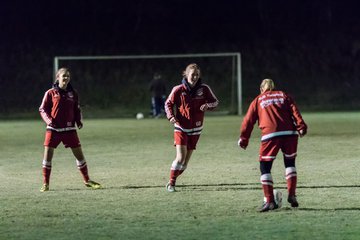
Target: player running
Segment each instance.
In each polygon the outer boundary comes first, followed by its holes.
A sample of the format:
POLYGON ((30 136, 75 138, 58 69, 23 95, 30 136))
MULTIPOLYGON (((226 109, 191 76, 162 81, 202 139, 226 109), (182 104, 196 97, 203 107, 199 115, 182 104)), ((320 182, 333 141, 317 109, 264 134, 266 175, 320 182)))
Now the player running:
POLYGON ((278 208, 274 200, 273 189, 273 181, 271 173, 272 165, 280 148, 283 153, 288 193, 288 201, 292 207, 298 207, 299 205, 295 195, 296 191, 297 178, 297 174, 295 166, 295 160, 297 153, 298 136, 303 137, 307 132, 307 127, 293 99, 284 92, 274 90, 275 86, 273 80, 269 79, 264 79, 260 86, 260 90, 261 94, 256 97, 250 105, 246 115, 243 120, 241 127, 241 132, 238 144, 241 148, 246 149, 255 123, 258 121, 258 125, 261 130, 261 142, 259 154, 261 177, 260 179, 266 201, 259 211, 264 212, 278 208))
POLYGON ((47 91, 46 92, 39 109, 41 117, 47 123, 44 145, 44 156, 42 164, 43 180, 43 185, 40 190, 42 192, 49 191, 49 184, 54 150, 62 141, 66 148, 70 147, 76 159, 76 163, 78 168, 82 174, 85 186, 95 189, 101 188, 100 184, 89 179, 88 170, 87 165, 76 130, 75 123, 80 130, 83 126, 81 112, 79 105, 78 96, 77 92, 73 89, 70 83, 70 71, 66 68, 62 68, 57 71, 56 80, 52 88, 47 91))
POLYGON ((172 90, 165 103, 165 111, 168 119, 174 126, 174 144, 176 148, 176 157, 171 166, 170 173, 170 179, 165 189, 169 192, 175 192, 175 185, 177 177, 183 173, 187 167, 189 161, 193 151, 196 149, 196 145, 199 139, 203 126, 204 115, 205 111, 215 109, 218 104, 218 100, 208 85, 202 83, 200 76, 200 69, 198 65, 194 63, 188 65, 183 73, 183 77, 182 84, 175 86, 172 90), (174 106, 176 110, 174 113, 174 106))

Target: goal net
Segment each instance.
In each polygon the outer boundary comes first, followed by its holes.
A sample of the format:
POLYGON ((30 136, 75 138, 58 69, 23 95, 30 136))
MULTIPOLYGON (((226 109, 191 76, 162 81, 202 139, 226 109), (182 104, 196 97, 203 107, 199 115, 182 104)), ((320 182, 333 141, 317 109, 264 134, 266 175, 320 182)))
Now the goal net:
POLYGON ((93 56, 58 56, 54 58, 54 77, 57 70, 62 67, 66 67, 70 68, 73 86, 77 89, 80 95, 80 101, 85 115, 89 116, 124 117, 135 116, 136 113, 141 112, 147 115, 151 110, 151 95, 149 89, 149 84, 153 77, 154 73, 159 73, 162 77, 166 84, 167 94, 169 94, 173 86, 180 84, 182 77, 182 72, 189 63, 196 63, 200 66, 202 75, 203 82, 210 86, 221 103, 214 113, 223 114, 242 114, 241 66, 241 62, 240 53, 203 53, 201 54, 183 54, 161 55, 93 56))

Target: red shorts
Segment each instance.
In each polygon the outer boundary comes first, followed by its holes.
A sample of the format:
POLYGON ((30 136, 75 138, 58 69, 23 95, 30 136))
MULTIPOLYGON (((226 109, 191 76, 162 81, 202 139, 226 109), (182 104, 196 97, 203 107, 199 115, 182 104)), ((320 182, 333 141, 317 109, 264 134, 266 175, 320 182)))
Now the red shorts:
POLYGON ((80 141, 79 139, 76 131, 59 132, 48 130, 47 129, 45 136, 44 146, 55 148, 62 142, 66 148, 70 147, 71 148, 76 148, 81 146, 80 141))
POLYGON ((186 145, 188 150, 194 150, 196 149, 196 145, 199 139, 200 135, 187 135, 186 133, 179 131, 175 131, 174 134, 174 145, 186 145))
POLYGON ((296 135, 293 135, 289 136, 284 136, 272 138, 266 141, 262 141, 261 144, 259 152, 259 161, 271 161, 275 160, 276 156, 280 149, 283 153, 285 158, 292 159, 292 158, 296 158, 297 152, 298 136, 296 135))

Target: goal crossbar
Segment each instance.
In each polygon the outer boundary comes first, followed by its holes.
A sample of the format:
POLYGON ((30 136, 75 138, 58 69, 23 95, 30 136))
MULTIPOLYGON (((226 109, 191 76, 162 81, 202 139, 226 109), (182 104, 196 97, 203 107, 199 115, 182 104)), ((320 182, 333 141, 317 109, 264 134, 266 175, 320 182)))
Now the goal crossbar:
POLYGON ((222 53, 205 53, 183 54, 173 54, 151 55, 111 55, 89 56, 54 56, 54 78, 59 67, 59 61, 62 60, 105 60, 128 59, 150 59, 171 58, 188 58, 211 57, 234 57, 236 60, 236 72, 237 72, 236 76, 237 80, 238 106, 238 115, 242 115, 243 111, 242 110, 242 87, 241 64, 241 54, 238 52, 226 52, 222 53))

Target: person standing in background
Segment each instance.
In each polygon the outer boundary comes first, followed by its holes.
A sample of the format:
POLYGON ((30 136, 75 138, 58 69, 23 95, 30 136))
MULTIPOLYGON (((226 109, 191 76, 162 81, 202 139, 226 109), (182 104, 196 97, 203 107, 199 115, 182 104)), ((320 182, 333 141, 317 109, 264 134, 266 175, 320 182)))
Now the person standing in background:
POLYGON ((161 74, 157 73, 155 73, 152 80, 149 85, 149 89, 151 93, 151 97, 152 116, 156 118, 161 117, 164 113, 164 104, 166 96, 166 88, 165 83, 162 78, 161 74))
POLYGON ((49 185, 52 166, 52 160, 55 149, 62 141, 66 148, 70 147, 74 156, 75 156, 77 166, 83 178, 85 186, 94 189, 102 188, 100 184, 94 181, 90 180, 88 172, 87 163, 85 159, 77 133, 75 125, 80 129, 83 127, 82 118, 77 92, 73 88, 70 83, 70 71, 66 68, 60 68, 56 74, 56 80, 52 88, 45 92, 39 111, 42 118, 47 125, 44 144, 44 155, 42 164, 43 180, 43 184, 40 190, 42 192, 49 191, 49 185))

